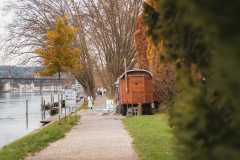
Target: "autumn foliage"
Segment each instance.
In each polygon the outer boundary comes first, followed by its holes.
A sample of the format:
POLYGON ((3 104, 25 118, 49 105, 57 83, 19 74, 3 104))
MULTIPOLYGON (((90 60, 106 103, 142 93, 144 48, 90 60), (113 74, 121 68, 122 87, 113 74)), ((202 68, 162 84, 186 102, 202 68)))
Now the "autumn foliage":
POLYGON ((138 68, 140 69, 149 70, 153 75, 153 79, 154 89, 162 98, 164 103, 168 103, 173 97, 174 92, 176 91, 174 83, 175 76, 174 73, 174 66, 171 64, 167 64, 163 62, 160 61, 161 56, 164 56, 164 51, 162 45, 163 45, 163 41, 159 43, 156 45, 152 42, 151 37, 147 37, 146 34, 146 27, 142 24, 143 22, 142 15, 140 15, 136 23, 135 28, 136 29, 135 34, 135 39, 136 49, 138 61, 138 68))
POLYGON ((141 16, 138 17, 135 27, 136 29, 134 36, 135 38, 135 43, 137 55, 138 68, 140 69, 149 70, 149 63, 147 55, 147 49, 148 43, 147 38, 145 33, 146 27, 142 25, 142 21, 143 21, 141 16))
POLYGON ((77 56, 79 52, 80 52, 78 48, 73 48, 72 50, 72 42, 74 39, 75 34, 79 31, 75 28, 71 27, 66 24, 67 22, 67 18, 68 17, 64 16, 57 19, 57 23, 55 29, 55 30, 48 31, 46 35, 48 39, 49 40, 45 43, 45 47, 41 49, 36 49, 35 52, 37 54, 42 58, 42 62, 43 66, 47 69, 38 72, 42 75, 49 76, 62 72, 66 72, 74 68, 79 67, 78 62, 79 64, 79 60, 77 56))

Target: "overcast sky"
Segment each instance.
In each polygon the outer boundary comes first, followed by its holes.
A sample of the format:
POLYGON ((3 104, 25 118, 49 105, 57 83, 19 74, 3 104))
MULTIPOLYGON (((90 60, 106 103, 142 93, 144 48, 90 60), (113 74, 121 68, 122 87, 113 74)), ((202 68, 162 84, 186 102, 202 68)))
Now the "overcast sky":
MULTIPOLYGON (((4 28, 7 23, 11 22, 11 18, 12 14, 4 14, 2 10, 4 5, 5 5, 7 1, 10 1, 8 0, 0 0, 1 1, 0 4, 0 41, 3 41, 3 39, 1 39, 1 35, 3 34, 5 29, 4 28)), ((1 55, 3 54, 3 51, 0 50, 0 65, 15 65, 17 64, 13 62, 15 61, 16 63, 16 60, 14 60, 11 62, 5 62, 3 63, 1 55)))
POLYGON ((2 11, 3 7, 7 0, 1 0, 0 7, 0 32, 3 33, 4 29, 5 23, 10 21, 11 19, 11 17, 10 19, 11 15, 4 15, 2 11))

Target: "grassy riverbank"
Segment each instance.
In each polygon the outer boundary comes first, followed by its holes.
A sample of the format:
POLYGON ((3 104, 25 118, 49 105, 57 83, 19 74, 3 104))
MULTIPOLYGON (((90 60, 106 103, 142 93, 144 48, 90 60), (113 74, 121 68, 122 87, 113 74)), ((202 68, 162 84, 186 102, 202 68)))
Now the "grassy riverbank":
MULTIPOLYGON (((3 160, 17 160, 24 159, 29 153, 33 154, 36 152, 40 151, 48 146, 49 143, 56 141, 64 137, 67 132, 69 132, 72 127, 77 124, 76 117, 74 116, 70 116, 69 123, 63 119, 61 119, 61 125, 58 125, 58 121, 45 127, 38 132, 34 133, 35 134, 30 134, 6 146, 4 146, 0 152, 0 159, 3 160)), ((79 116, 77 116, 77 120, 79 120, 79 116)))
MULTIPOLYGON (((42 150, 47 147, 49 143, 54 142, 66 136, 64 135, 70 131, 72 127, 76 125, 80 118, 80 116, 70 116, 69 119, 69 123, 67 117, 65 121, 65 118, 61 119, 60 124, 59 126, 58 121, 43 128, 39 131, 35 133, 27 135, 20 139, 3 147, 0 151, 0 160, 19 160, 23 159, 29 154, 33 154, 42 150)), ((88 109, 87 104, 86 102, 81 105, 81 106, 77 108, 77 112, 78 111, 82 109, 88 109)))
POLYGON ((127 130, 129 131, 133 138, 133 146, 135 150, 138 154, 140 160, 144 160, 146 159, 153 160, 157 159, 164 160, 175 160, 176 158, 174 154, 174 150, 175 150, 177 146, 176 144, 176 140, 168 124, 168 115, 166 114, 157 114, 157 115, 133 117, 127 117, 123 119, 123 123, 125 124, 127 130))

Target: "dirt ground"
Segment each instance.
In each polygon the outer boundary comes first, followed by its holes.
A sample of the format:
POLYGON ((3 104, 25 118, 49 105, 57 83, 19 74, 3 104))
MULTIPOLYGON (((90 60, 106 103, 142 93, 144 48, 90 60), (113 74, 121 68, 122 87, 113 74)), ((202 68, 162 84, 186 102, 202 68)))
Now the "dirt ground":
POLYGON ((30 156, 25 159, 30 160, 135 160, 139 158, 133 149, 131 143, 132 143, 132 139, 127 131, 126 131, 121 119, 124 118, 122 115, 107 115, 97 116, 95 113, 95 109, 101 109, 106 108, 106 102, 107 98, 103 96, 104 97, 97 97, 93 105, 93 109, 81 110, 77 114, 81 115, 81 119, 78 125, 74 126, 70 132, 66 136, 66 137, 49 145, 48 147, 40 152, 30 156))

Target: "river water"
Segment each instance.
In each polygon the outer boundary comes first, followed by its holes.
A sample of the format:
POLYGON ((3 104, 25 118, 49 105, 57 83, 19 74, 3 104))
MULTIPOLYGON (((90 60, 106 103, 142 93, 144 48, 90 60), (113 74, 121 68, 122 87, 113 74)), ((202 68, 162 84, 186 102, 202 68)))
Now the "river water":
MULTIPOLYGON (((43 93, 43 95, 40 95, 40 93, 16 93, 12 92, 10 93, 4 93, 0 94, 0 148, 7 144, 12 142, 20 138, 36 129, 40 128, 43 125, 39 122, 42 120, 43 114, 42 110, 41 109, 41 102, 42 96, 46 103, 47 103, 51 101, 51 94, 49 93, 43 93), (26 117, 26 100, 28 100, 28 122, 27 124, 26 117)), ((45 111, 45 116, 46 118, 50 116, 49 111, 45 111)), ((55 94, 53 94, 55 100, 57 100, 58 96, 56 92, 55 94)))

